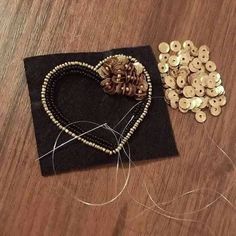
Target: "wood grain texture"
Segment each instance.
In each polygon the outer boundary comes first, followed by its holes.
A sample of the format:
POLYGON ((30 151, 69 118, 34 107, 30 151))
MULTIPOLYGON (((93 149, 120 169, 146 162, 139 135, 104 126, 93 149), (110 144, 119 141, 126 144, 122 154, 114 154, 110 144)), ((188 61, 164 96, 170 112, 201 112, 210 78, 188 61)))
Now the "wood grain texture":
MULTIPOLYGON (((236 2, 232 0, 175 0, 116 1, 102 0, 60 0, 56 1, 24 0, 0 0, 0 78, 1 82, 0 93, 0 235, 141 235, 182 235, 217 235, 221 236, 236 235, 236 212, 222 198, 202 212, 183 216, 196 222, 184 222, 166 218, 153 211, 142 211, 146 209, 134 202, 127 191, 114 203, 103 207, 88 207, 77 202, 73 196, 93 201, 103 201, 114 195, 115 167, 107 167, 45 178, 40 176, 39 164, 34 161, 37 155, 29 98, 22 58, 29 56, 61 52, 98 51, 112 48, 150 44, 156 51, 156 46, 162 41, 191 39, 199 45, 206 44, 212 49, 212 56, 223 78, 228 97, 228 105, 224 108, 221 116, 217 118, 209 117, 204 125, 197 124, 191 114, 184 115, 177 111, 169 110, 176 139, 180 154, 180 158, 169 158, 159 161, 145 162, 132 169, 132 174, 128 189, 132 197, 143 204, 152 205, 142 184, 144 179, 154 200, 158 202, 168 201, 185 192, 198 188, 209 188, 222 192, 236 207, 236 187, 229 188, 235 179, 235 172, 230 162, 210 140, 208 134, 236 162, 236 102, 235 63, 236 39, 235 35, 236 23, 236 2)), ((166 210, 181 213, 198 209, 218 197, 217 193, 206 191, 189 195, 165 207, 166 210)), ((119 188, 123 180, 119 180, 119 188)))

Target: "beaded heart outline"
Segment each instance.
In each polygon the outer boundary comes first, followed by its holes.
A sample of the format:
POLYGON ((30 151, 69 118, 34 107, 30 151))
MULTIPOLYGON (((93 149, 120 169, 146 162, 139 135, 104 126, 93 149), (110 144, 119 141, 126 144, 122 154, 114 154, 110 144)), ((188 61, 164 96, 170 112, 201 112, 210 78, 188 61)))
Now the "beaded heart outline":
POLYGON ((117 153, 121 151, 121 150, 131 137, 145 117, 147 113, 151 103, 152 92, 152 88, 151 77, 146 69, 136 58, 122 54, 112 55, 107 57, 99 62, 95 67, 87 63, 79 61, 71 61, 60 64, 56 66, 50 71, 48 72, 43 81, 41 92, 41 101, 44 109, 46 113, 54 124, 61 130, 83 143, 87 145, 103 152, 107 154, 112 155, 117 153), (47 102, 48 102, 45 95, 48 88, 48 84, 52 78, 57 72, 66 67, 75 65, 87 68, 97 73, 101 77, 98 72, 99 68, 107 61, 114 57, 121 57, 119 56, 126 57, 133 63, 140 63, 143 67, 143 73, 145 74, 148 85, 148 89, 146 99, 145 97, 146 102, 141 114, 130 128, 128 132, 123 136, 121 137, 121 141, 118 146, 113 149, 106 148, 85 138, 80 136, 73 132, 68 128, 62 125, 56 118, 52 112, 49 108, 47 102))

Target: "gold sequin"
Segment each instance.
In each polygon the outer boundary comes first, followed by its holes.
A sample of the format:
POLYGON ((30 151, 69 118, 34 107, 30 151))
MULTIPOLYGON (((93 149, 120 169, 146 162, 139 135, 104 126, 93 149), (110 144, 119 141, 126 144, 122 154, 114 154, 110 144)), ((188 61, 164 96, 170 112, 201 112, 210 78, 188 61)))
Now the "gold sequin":
POLYGON ((190 54, 193 56, 198 56, 198 51, 197 47, 193 46, 190 50, 190 54))
POLYGON ((193 63, 191 61, 189 64, 189 68, 191 72, 195 72, 194 73, 198 71, 198 69, 194 67, 193 63))
POLYGON ((210 72, 212 72, 216 70, 216 64, 214 62, 210 61, 209 61, 207 62, 206 63, 206 69, 210 72))
POLYGON ((178 57, 174 55, 173 55, 169 57, 168 62, 170 65, 171 66, 176 67, 174 66, 178 66, 180 61, 179 57, 178 57))
POLYGON ((163 42, 159 44, 158 48, 161 53, 168 53, 170 49, 169 44, 165 42, 163 42))
POLYGON ((213 98, 209 99, 209 105, 213 107, 218 107, 219 105, 218 99, 216 98, 213 98))
POLYGON ((166 89, 164 93, 165 93, 165 97, 168 98, 168 93, 173 90, 171 88, 167 88, 169 89, 166 89))
POLYGON ((184 109, 180 107, 179 108, 180 112, 185 113, 186 113, 190 110, 187 109, 184 109))
POLYGON ((166 73, 169 69, 169 67, 167 63, 161 62, 159 63, 158 64, 158 68, 161 73, 166 73))
POLYGON ((200 58, 194 58, 192 62, 193 66, 198 69, 200 69, 202 65, 202 62, 198 59, 200 58))
POLYGON ((188 76, 190 72, 189 68, 184 66, 180 66, 178 71, 179 75, 186 77, 188 76))
POLYGON ((206 121, 206 113, 200 110, 195 113, 195 118, 198 122, 202 123, 206 121))
POLYGON ((204 65, 201 65, 199 69, 199 72, 204 73, 205 73, 206 70, 204 65))
POLYGON ((214 116, 219 116, 221 113, 221 107, 219 106, 217 107, 210 107, 210 113, 214 116))
POLYGON ((179 41, 172 41, 170 44, 170 48, 173 52, 177 52, 180 51, 181 47, 181 45, 179 41))
POLYGON ((209 59, 209 53, 205 52, 199 52, 199 53, 198 57, 201 62, 203 63, 207 63, 209 59))
POLYGON ((195 113, 200 111, 202 110, 198 107, 196 107, 191 110, 194 114, 195 113))
POLYGON ((189 108, 190 106, 190 101, 186 98, 183 98, 179 99, 179 107, 185 110, 189 108))
POLYGON ((216 84, 215 80, 208 76, 207 76, 205 81, 206 83, 206 87, 211 88, 211 89, 215 87, 216 85, 216 84))
POLYGON ((209 77, 215 80, 215 82, 218 82, 221 78, 220 74, 217 72, 211 72, 210 74, 209 72, 209 77))
POLYGON ((221 95, 225 93, 224 87, 221 85, 219 87, 218 85, 215 89, 219 96, 220 95, 221 95))
POLYGON ((194 45, 192 41, 190 40, 186 40, 185 42, 184 40, 183 47, 186 49, 191 49, 194 45))
POLYGON ((179 56, 180 64, 183 65, 188 65, 188 64, 190 61, 190 55, 186 53, 181 54, 179 56))
POLYGON ((203 45, 199 47, 199 53, 209 53, 210 51, 209 47, 205 45, 203 45))
POLYGON ((195 90, 195 94, 200 97, 204 96, 205 92, 205 90, 203 86, 199 85, 200 86, 196 86, 195 90))
POLYGON ((163 53, 159 55, 159 58, 160 62, 167 62, 170 55, 167 53, 163 53))
POLYGON ((195 91, 193 87, 191 86, 185 86, 183 89, 183 93, 185 97, 190 98, 195 96, 195 91))
POLYGON ((201 82, 199 78, 194 76, 190 76, 189 79, 190 84, 195 88, 200 86, 201 84, 201 82))
POLYGON ((226 105, 226 99, 225 95, 222 95, 216 98, 218 101, 219 106, 223 106, 226 105))
POLYGON ((182 75, 179 75, 177 78, 176 82, 179 88, 184 88, 184 87, 186 83, 186 77, 182 75))
POLYGON ((170 104, 173 109, 177 109, 178 107, 178 105, 179 99, 172 99, 171 101, 170 99, 170 104))
POLYGON ((174 78, 171 76, 166 76, 164 79, 165 84, 169 87, 173 89, 176 87, 176 83, 174 78))
POLYGON ((216 97, 218 94, 217 90, 215 88, 211 89, 207 88, 206 90, 206 94, 211 97, 216 97))
POLYGON ((179 97, 180 96, 176 93, 177 92, 173 90, 169 92, 168 95, 168 99, 170 100, 174 99, 178 99, 179 97))

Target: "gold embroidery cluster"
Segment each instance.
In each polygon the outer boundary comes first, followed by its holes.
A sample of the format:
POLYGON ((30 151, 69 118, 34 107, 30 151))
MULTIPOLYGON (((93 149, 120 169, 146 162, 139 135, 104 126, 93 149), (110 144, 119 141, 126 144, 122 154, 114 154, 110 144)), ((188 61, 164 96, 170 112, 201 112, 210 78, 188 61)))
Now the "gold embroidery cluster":
POLYGON ((101 85, 106 93, 113 95, 114 94, 127 95, 125 96, 133 97, 137 100, 143 100, 147 95, 148 89, 148 85, 147 78, 145 73, 144 66, 140 62, 131 60, 132 59, 124 55, 116 55, 118 56, 113 56, 109 58, 103 62, 98 70, 98 72, 102 78, 101 85))

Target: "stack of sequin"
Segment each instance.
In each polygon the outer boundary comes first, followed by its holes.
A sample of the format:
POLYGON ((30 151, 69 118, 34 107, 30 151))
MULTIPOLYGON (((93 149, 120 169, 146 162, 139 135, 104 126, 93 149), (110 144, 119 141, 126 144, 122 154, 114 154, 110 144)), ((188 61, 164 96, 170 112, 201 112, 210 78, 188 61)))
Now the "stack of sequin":
POLYGON ((165 42, 160 43, 158 47, 159 51, 160 51, 159 58, 158 68, 161 74, 163 85, 165 89, 165 100, 172 108, 177 109, 184 113, 190 111, 195 113, 195 119, 201 123, 205 122, 207 116, 205 111, 209 109, 211 115, 216 116, 220 115, 222 108, 226 103, 226 99, 224 87, 223 88, 220 74, 216 70, 216 64, 210 60, 210 49, 205 45, 203 45, 198 48, 190 40, 186 40, 182 45, 179 41, 173 41, 169 44, 165 42))

